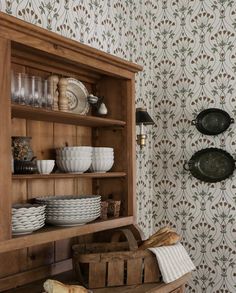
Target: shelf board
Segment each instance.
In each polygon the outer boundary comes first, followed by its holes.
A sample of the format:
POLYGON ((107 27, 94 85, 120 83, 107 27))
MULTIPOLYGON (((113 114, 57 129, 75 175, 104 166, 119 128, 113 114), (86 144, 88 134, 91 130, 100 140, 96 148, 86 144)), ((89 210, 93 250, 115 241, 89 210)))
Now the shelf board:
POLYGON ((122 127, 126 125, 125 121, 118 120, 99 117, 69 113, 60 111, 55 111, 39 108, 34 108, 34 107, 15 104, 12 104, 12 118, 20 118, 32 120, 44 121, 60 123, 65 124, 69 124, 85 126, 94 127, 122 127))
POLYGON ((0 253, 14 250, 21 249, 27 247, 31 247, 37 244, 38 245, 69 238, 101 231, 115 228, 133 224, 134 222, 134 216, 128 216, 126 217, 113 218, 106 220, 98 220, 84 225, 71 227, 64 227, 48 226, 43 228, 38 231, 36 231, 31 234, 19 236, 15 236, 11 239, 0 242, 0 253))
POLYGON ((108 172, 106 173, 84 173, 80 174, 70 173, 61 173, 41 174, 26 174, 12 175, 12 179, 14 180, 27 179, 57 179, 76 178, 114 178, 125 177, 127 173, 123 172, 108 172))
MULTIPOLYGON (((173 291, 180 287, 185 285, 191 278, 191 273, 187 273, 178 279, 172 282, 167 284, 163 282, 149 283, 143 284, 139 284, 115 287, 109 287, 96 289, 92 289, 94 293, 110 293, 112 290, 112 293, 121 293, 119 292, 126 293, 156 293, 173 292, 171 291, 178 292, 182 291, 173 291)), ((27 292, 41 293, 42 291, 43 285, 47 278, 42 279, 34 282, 20 287, 6 291, 6 293, 29 293, 27 292)), ((53 276, 53 279, 57 280, 64 283, 64 284, 68 284, 81 285, 75 277, 74 271, 68 271, 53 276)))

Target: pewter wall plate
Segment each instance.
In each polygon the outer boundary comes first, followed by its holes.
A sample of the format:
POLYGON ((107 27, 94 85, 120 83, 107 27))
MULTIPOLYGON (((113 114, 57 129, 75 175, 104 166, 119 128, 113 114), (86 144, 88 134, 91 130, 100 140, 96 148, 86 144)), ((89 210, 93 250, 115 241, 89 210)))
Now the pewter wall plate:
POLYGON ((235 161, 233 157, 227 152, 221 149, 215 148, 205 148, 195 153, 191 158, 188 163, 184 164, 184 169, 190 171, 193 176, 198 179, 207 182, 216 182, 221 181, 227 178, 233 174, 235 167, 235 161))
POLYGON ((230 124, 234 122, 234 119, 230 117, 230 115, 225 111, 221 109, 215 108, 210 108, 205 110, 204 110, 199 113, 195 120, 192 120, 192 124, 195 125, 198 130, 199 131, 204 134, 209 135, 216 135, 221 133, 225 131, 230 125, 230 124))

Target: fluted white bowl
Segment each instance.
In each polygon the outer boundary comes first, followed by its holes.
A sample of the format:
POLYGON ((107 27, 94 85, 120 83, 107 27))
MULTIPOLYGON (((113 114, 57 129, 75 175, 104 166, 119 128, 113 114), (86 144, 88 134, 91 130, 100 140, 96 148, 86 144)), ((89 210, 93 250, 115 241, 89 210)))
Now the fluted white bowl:
POLYGON ((57 165, 61 171, 65 172, 74 173, 82 173, 88 170, 91 164, 91 158, 85 158, 81 159, 66 159, 58 160, 56 161, 57 165))
POLYGON ((93 147, 93 154, 99 154, 97 153, 102 154, 112 154, 114 153, 114 149, 109 147, 93 147))
POLYGON ((38 172, 41 174, 49 174, 51 173, 53 169, 55 164, 55 160, 37 160, 37 164, 38 172))
POLYGON ((58 148, 56 149, 56 153, 57 155, 66 154, 84 154, 88 153, 88 154, 92 152, 92 147, 90 146, 75 146, 73 147, 66 147, 58 148))
POLYGON ((114 159, 106 159, 108 158, 100 159, 95 159, 93 158, 91 166, 91 170, 94 172, 105 172, 109 171, 112 167, 114 163, 114 159))
POLYGON ((79 154, 67 153, 69 154, 65 154, 57 155, 56 158, 57 160, 66 159, 79 159, 86 158, 88 159, 92 157, 92 153, 90 154, 84 153, 86 154, 79 154))
POLYGON ((61 151, 57 151, 57 156, 70 157, 76 157, 91 156, 92 154, 92 150, 85 151, 79 150, 59 150, 61 151))

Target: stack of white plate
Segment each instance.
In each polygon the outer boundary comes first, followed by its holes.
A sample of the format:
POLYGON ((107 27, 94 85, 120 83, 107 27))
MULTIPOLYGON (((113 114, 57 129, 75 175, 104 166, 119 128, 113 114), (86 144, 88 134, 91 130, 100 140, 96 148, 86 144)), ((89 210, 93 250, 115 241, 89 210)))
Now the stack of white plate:
POLYGON ((52 196, 40 198, 36 198, 36 201, 41 204, 47 204, 46 211, 46 222, 58 226, 71 226, 82 225, 89 222, 94 220, 100 216, 101 210, 101 196, 97 195, 84 195, 78 196, 52 196))
POLYGON ((91 164, 92 156, 92 147, 88 146, 75 146, 73 147, 65 147, 56 149, 56 162, 58 167, 62 172, 73 173, 82 173, 88 170, 91 164))
POLYGON ((100 172, 105 172, 109 171, 112 167, 114 163, 114 150, 113 148, 105 147, 95 147, 93 148, 92 157, 92 162, 91 169, 93 172, 97 172, 102 173, 100 172))
POLYGON ((16 204, 12 206, 12 235, 28 234, 41 228, 45 225, 45 210, 46 206, 45 205, 33 204, 35 205, 29 204, 16 204))

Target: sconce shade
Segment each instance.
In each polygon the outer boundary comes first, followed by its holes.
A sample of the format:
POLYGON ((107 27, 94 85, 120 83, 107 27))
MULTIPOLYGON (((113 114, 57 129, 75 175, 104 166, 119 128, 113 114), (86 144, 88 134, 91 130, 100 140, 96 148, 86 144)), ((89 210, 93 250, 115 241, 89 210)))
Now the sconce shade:
POLYGON ((147 111, 147 109, 143 108, 137 108, 136 111, 136 125, 142 124, 146 125, 150 125, 154 124, 154 122, 150 116, 147 111))

